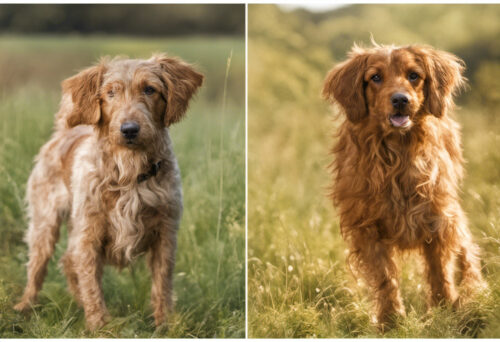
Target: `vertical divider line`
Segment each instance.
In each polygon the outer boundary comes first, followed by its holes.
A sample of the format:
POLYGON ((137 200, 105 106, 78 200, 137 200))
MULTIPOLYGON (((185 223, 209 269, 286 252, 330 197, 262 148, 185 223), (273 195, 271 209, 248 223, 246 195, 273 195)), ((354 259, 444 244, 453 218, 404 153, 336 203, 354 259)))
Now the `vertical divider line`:
POLYGON ((249 328, 248 323, 248 1, 245 4, 245 338, 248 339, 248 332, 249 328))

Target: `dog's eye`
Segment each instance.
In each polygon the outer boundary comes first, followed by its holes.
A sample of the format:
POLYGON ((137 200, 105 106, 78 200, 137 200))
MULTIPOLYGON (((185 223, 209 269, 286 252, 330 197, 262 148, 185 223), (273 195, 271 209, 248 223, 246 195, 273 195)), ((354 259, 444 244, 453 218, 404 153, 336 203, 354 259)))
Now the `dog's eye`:
POLYGON ((144 94, 149 95, 153 95, 151 94, 155 93, 155 89, 154 88, 150 86, 146 86, 144 89, 144 94))
POLYGON ((114 96, 114 92, 111 90, 110 89, 107 93, 108 97, 113 98, 114 96))
POLYGON ((381 82, 382 79, 380 75, 378 74, 376 74, 372 76, 371 79, 373 82, 377 83, 381 82))
POLYGON ((417 73, 413 72, 411 72, 408 77, 410 81, 414 81, 418 79, 419 77, 419 75, 417 73))

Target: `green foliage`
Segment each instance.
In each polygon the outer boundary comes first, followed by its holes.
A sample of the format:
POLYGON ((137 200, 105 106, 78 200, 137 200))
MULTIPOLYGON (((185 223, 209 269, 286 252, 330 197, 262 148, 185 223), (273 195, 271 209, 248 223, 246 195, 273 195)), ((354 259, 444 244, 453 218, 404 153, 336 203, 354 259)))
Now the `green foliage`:
POLYGON ((497 147, 500 142, 500 120, 494 116, 494 100, 499 88, 495 69, 498 62, 498 13, 500 6, 440 5, 358 5, 343 7, 336 11, 312 14, 304 11, 284 12, 272 5, 249 5, 249 47, 248 182, 248 253, 249 337, 416 337, 429 338, 456 337, 500 337, 500 260, 498 253, 500 246, 500 152, 497 147), (371 31, 379 43, 426 43, 455 52, 478 68, 469 76, 471 89, 456 112, 462 126, 467 175, 462 194, 464 208, 467 212, 474 237, 481 247, 485 275, 490 287, 490 294, 483 294, 457 311, 450 308, 435 308, 427 313, 426 300, 427 285, 422 274, 422 261, 415 255, 403 255, 402 292, 408 317, 399 321, 396 328, 383 335, 371 323, 372 305, 369 293, 362 282, 357 282, 345 265, 345 244, 340 236, 338 218, 327 195, 331 181, 327 169, 331 159, 329 152, 338 120, 320 96, 324 76, 334 64, 344 58, 354 41, 369 43, 371 31), (483 46, 484 55, 470 51, 483 46))
POLYGON ((27 85, 37 87, 53 89, 57 94, 62 80, 73 75, 78 71, 94 63, 101 57, 105 55, 115 56, 124 55, 133 58, 150 58, 153 52, 166 52, 170 55, 181 57, 187 61, 196 65, 205 76, 204 85, 199 93, 198 98, 220 104, 222 100, 222 93, 225 75, 226 59, 233 50, 233 58, 228 81, 228 102, 239 105, 244 104, 245 79, 244 42, 242 37, 229 39, 222 36, 206 38, 193 36, 187 37, 136 39, 131 39, 124 37, 98 36, 86 37, 77 35, 73 36, 25 36, 21 39, 17 36, 0 36, 0 50, 4 52, 0 56, 0 69, 2 73, 0 79, 0 93, 8 93, 14 90, 27 85))
POLYGON ((142 36, 173 36, 202 33, 209 34, 244 34, 244 4, 238 4, 96 4, 5 4, 0 6, 0 32, 37 34, 44 33, 57 33, 110 34, 142 36))
POLYGON ((475 83, 475 87, 479 90, 474 93, 474 99, 478 105, 484 106, 488 109, 492 116, 496 115, 497 110, 500 106, 500 89, 499 85, 500 71, 500 62, 498 61, 488 61, 481 64, 473 77, 475 83))
POLYGON ((1 69, 6 71, 0 79, 0 236, 0 337, 42 337, 243 337, 245 328, 244 207, 245 186, 244 181, 244 44, 241 39, 220 37, 216 39, 198 38, 139 40, 127 38, 92 37, 87 39, 72 37, 29 37, 10 36, 0 38, 3 53, 0 59, 1 69), (105 298, 113 320, 97 333, 86 332, 83 311, 74 301, 66 289, 66 282, 57 264, 67 245, 66 228, 62 229, 62 235, 50 264, 40 299, 29 317, 15 312, 12 307, 20 297, 26 281, 27 246, 22 240, 27 224, 24 212, 25 185, 32 167, 32 160, 51 132, 60 97, 59 82, 94 61, 97 56, 104 54, 127 54, 133 57, 149 57, 152 51, 167 51, 197 64, 207 77, 206 86, 193 101, 185 120, 171 128, 172 139, 182 174, 185 209, 178 238, 178 250, 174 281, 176 300, 176 313, 169 318, 168 329, 155 330, 149 299, 151 279, 142 257, 123 272, 106 266, 103 284, 105 298), (233 53, 228 81, 230 88, 225 113, 222 108, 226 63, 232 49, 233 53), (219 233, 217 233, 219 210, 222 214, 219 233), (221 167, 223 186, 220 193, 221 167))

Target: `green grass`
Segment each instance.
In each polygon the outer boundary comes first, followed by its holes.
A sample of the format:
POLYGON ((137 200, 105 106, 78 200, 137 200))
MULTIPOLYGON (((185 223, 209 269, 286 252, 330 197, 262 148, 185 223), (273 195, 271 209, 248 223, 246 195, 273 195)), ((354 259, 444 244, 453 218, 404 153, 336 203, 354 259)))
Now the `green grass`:
MULTIPOLYGON (((456 312, 449 308, 435 308, 427 313, 426 302, 427 286, 422 274, 423 263, 414 255, 402 256, 401 288, 407 315, 394 329, 382 335, 370 321, 373 307, 368 290, 352 276, 346 265, 346 245, 340 236, 338 218, 326 191, 331 181, 327 167, 332 158, 329 152, 334 141, 332 137, 339 122, 329 107, 320 97, 324 77, 334 62, 326 44, 316 43, 325 38, 325 31, 309 22, 301 20, 299 15, 281 13, 273 6, 251 5, 249 15, 249 95, 248 132, 249 136, 248 253, 249 337, 324 337, 351 338, 356 337, 439 338, 466 337, 500 337, 500 149, 500 119, 486 106, 465 105, 457 110, 458 120, 463 128, 463 142, 467 174, 462 190, 462 205, 467 213, 474 238, 481 248, 485 276, 491 290, 491 295, 483 294, 456 312)), ((345 39, 353 41, 345 29, 345 39)))
POLYGON ((200 96, 212 102, 221 103, 226 61, 232 49, 234 54, 229 81, 228 101, 243 101, 244 94, 245 60, 244 62, 244 38, 212 37, 189 37, 162 39, 158 38, 135 38, 104 36, 45 36, 23 36, 21 40, 18 36, 0 35, 0 50, 4 52, 0 56, 0 66, 2 73, 0 80, 0 91, 5 91, 28 84, 58 89, 61 81, 98 60, 102 55, 124 55, 134 58, 149 58, 153 52, 166 52, 172 55, 181 57, 199 67, 206 77, 200 96))
POLYGON ((245 302, 244 153, 244 44, 242 39, 199 37, 176 39, 143 39, 96 37, 36 37, 0 36, 0 69, 7 71, 0 78, 0 265, 0 337, 38 337, 245 337, 245 302), (106 267, 103 282, 105 301, 114 320, 95 333, 86 332, 83 310, 76 305, 66 288, 66 282, 57 264, 66 247, 67 237, 64 228, 36 306, 29 317, 18 313, 11 308, 21 296, 26 279, 27 246, 22 240, 27 225, 23 201, 27 179, 31 170, 33 157, 50 135, 60 96, 59 83, 75 71, 91 64, 98 56, 106 54, 124 54, 134 57, 149 57, 152 51, 165 51, 196 63, 207 76, 205 87, 192 102, 185 120, 170 129, 182 175, 185 209, 179 233, 177 259, 174 280, 176 311, 168 320, 168 329, 155 330, 149 300, 151 279, 143 258, 121 272, 114 268, 106 267), (233 55, 228 81, 227 106, 223 114, 223 91, 227 60, 232 49, 233 55), (220 226, 217 230, 220 212, 220 226))

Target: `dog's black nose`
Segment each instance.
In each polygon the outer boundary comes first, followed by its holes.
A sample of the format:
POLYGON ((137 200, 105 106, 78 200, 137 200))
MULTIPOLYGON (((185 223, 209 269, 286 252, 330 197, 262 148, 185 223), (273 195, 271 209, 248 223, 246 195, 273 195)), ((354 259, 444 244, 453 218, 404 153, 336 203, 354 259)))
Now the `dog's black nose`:
POLYGON ((405 94, 401 93, 396 93, 391 96, 391 101, 393 105, 393 107, 397 109, 401 109, 405 107, 408 103, 408 98, 405 94))
POLYGON ((139 124, 133 121, 128 121, 130 122, 126 122, 121 125, 120 130, 123 136, 127 139, 133 139, 137 136, 140 129, 140 128, 139 124))

